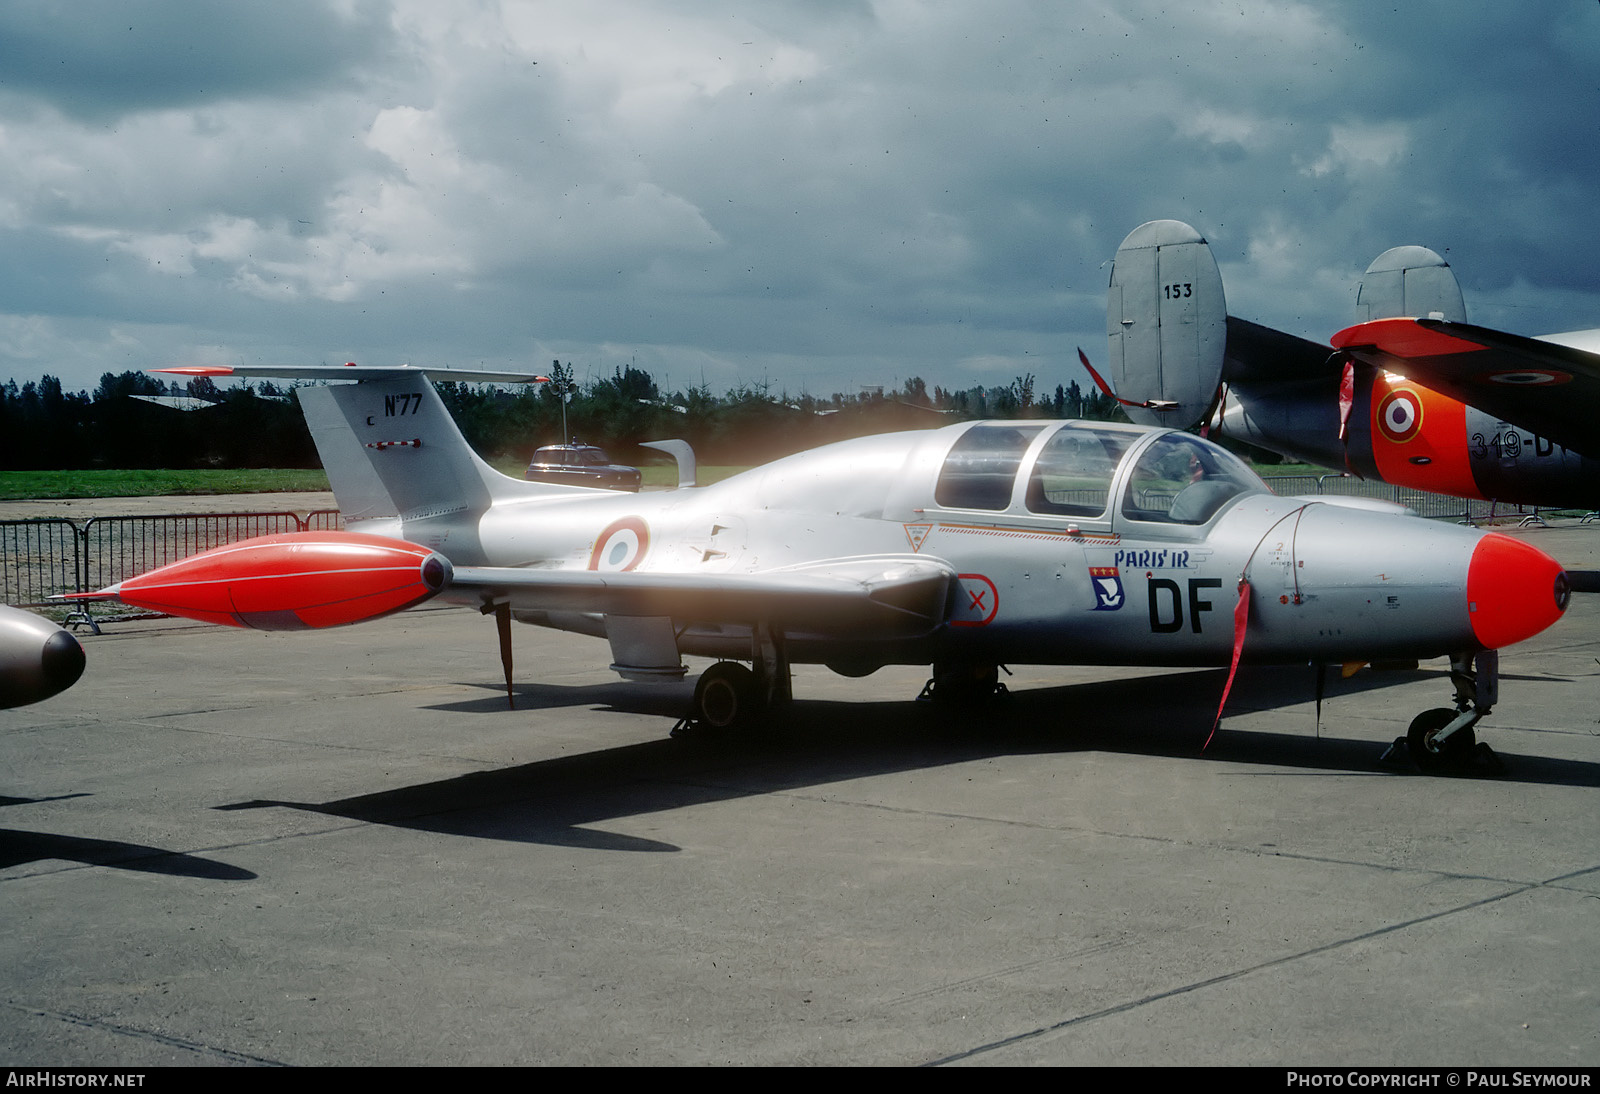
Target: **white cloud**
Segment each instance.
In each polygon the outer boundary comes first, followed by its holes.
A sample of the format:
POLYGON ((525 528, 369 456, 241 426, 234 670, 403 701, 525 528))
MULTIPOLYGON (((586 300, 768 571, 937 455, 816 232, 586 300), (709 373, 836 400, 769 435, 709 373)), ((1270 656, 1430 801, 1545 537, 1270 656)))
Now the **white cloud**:
POLYGON ((1332 125, 1325 151, 1302 172, 1315 178, 1336 173, 1352 176, 1363 176, 1393 166, 1407 154, 1410 144, 1409 126, 1400 122, 1382 123, 1346 123, 1332 125))
MULTIPOLYGON (((702 373, 729 387, 746 371, 779 374, 813 390, 920 375, 946 387, 1036 372, 1042 389, 1077 375, 1071 347, 1103 339, 1104 265, 1125 233, 1146 218, 1187 218, 1213 240, 1238 312, 1325 337, 1349 315, 1341 281, 1398 241, 1453 248, 1465 285, 1477 269, 1577 291, 1597 241, 1588 215, 1599 165, 1549 103, 1600 106, 1574 35, 1600 33, 1600 14, 1569 13, 1558 27, 1461 15, 1418 35, 1427 13, 1266 0, 1192 9, 1146 0, 1061 5, 880 2, 661 5, 640 0, 303 3, 308 17, 349 61, 279 34, 215 95, 192 79, 141 89, 123 105, 46 80, 0 86, 0 302, 16 335, 0 341, 0 372, 34 373, 46 359, 90 386, 103 368, 159 364, 196 346, 237 359, 408 359, 511 364, 551 353, 608 371, 620 350, 687 383, 702 373), (1487 34, 1517 80, 1493 79, 1474 62, 1487 34), (1507 187, 1520 193, 1512 216, 1500 212, 1507 187)), ((150 43, 125 71, 155 73, 170 44, 150 43)))

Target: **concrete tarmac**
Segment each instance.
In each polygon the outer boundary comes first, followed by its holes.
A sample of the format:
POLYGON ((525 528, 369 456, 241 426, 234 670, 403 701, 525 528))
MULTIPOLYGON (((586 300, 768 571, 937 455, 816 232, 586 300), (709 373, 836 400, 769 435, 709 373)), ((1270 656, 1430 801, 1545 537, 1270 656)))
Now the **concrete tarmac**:
MULTIPOLYGON (((1594 1065, 1600 1062, 1600 732, 1600 596, 1586 595, 1545 635, 1503 653, 1501 703, 1479 729, 1507 766, 1503 776, 1439 777, 1379 757, 1416 714, 1450 699, 1443 663, 1331 682, 1318 725, 1307 668, 1243 673, 1216 741, 1202 752, 1223 672, 1018 667, 1009 700, 975 717, 947 722, 913 700, 926 672, 891 668, 857 681, 798 666, 792 717, 783 729, 738 740, 668 739, 693 682, 652 688, 615 679, 604 642, 517 627, 517 710, 507 710, 491 622, 464 610, 426 610, 332 633, 254 633, 172 621, 119 623, 84 639, 89 669, 76 688, 41 705, 0 713, 1 1061, 9 1065, 628 1064, 945 1064, 1594 1065)), ((1571 524, 1529 537, 1571 567, 1597 567, 1600 527, 1571 524)))

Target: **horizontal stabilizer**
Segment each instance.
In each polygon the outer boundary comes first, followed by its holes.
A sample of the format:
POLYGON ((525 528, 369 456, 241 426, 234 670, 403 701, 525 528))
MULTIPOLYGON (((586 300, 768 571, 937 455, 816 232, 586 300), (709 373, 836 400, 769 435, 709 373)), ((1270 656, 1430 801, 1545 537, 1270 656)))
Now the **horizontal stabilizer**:
POLYGON ((149 371, 179 375, 212 378, 243 377, 271 377, 295 380, 346 380, 363 381, 425 376, 440 382, 533 383, 548 382, 548 377, 530 372, 423 368, 407 364, 395 366, 377 366, 348 363, 342 366, 308 365, 203 366, 180 366, 149 371))

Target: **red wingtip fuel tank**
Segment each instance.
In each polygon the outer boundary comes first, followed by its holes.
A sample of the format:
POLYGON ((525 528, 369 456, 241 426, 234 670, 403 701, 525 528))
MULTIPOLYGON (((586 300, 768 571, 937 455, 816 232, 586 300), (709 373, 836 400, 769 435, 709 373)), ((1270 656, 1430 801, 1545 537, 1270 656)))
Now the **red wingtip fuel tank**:
POLYGON ((1526 543, 1498 534, 1486 534, 1475 547, 1468 567, 1467 584, 1468 608, 1474 634, 1485 649, 1498 649, 1530 638, 1553 624, 1563 613, 1570 597, 1570 585, 1564 570, 1554 559, 1526 543))
POLYGON ((206 551, 126 581, 111 589, 124 603, 207 622, 266 630, 314 629, 354 623, 408 608, 433 596, 451 580, 450 561, 428 548, 399 540, 359 533, 314 532, 259 537, 206 551))

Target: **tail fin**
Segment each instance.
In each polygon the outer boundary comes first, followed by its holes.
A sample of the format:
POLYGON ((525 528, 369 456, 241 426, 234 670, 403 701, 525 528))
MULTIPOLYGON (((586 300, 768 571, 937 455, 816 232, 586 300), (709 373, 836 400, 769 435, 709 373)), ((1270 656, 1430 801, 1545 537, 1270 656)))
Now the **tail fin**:
POLYGON ((1119 396, 1134 423, 1184 428, 1203 419, 1217 394, 1227 342, 1226 311, 1220 272, 1204 236, 1180 221, 1164 220, 1143 224, 1127 236, 1115 255, 1108 294, 1107 325, 1110 370, 1119 396))
POLYGON ((1356 311, 1358 324, 1383 318, 1436 318, 1459 322, 1467 321, 1463 297, 1457 280, 1448 263, 1432 249, 1412 245, 1392 248, 1376 258, 1369 266, 1358 289, 1356 311))
POLYGON ((355 384, 302 388, 298 394, 325 470, 347 521, 396 515, 408 521, 452 514, 482 512, 498 501, 567 491, 512 479, 491 468, 471 450, 425 373, 364 381, 355 384))

